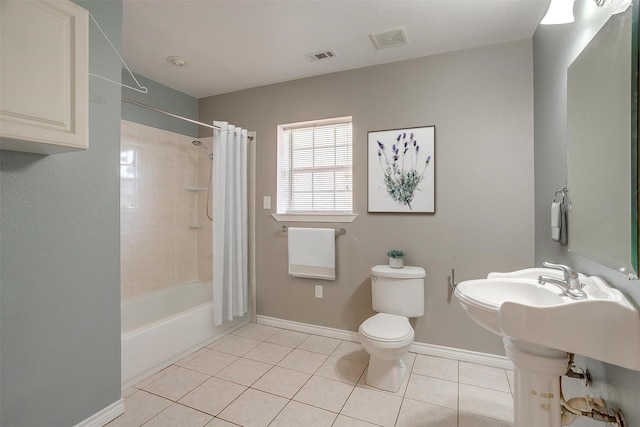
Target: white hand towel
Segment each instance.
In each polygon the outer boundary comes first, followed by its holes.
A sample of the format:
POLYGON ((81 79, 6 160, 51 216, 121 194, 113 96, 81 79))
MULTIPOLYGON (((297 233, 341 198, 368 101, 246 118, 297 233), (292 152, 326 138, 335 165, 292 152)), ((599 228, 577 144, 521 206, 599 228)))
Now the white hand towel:
POLYGON ((294 277, 313 278, 327 280, 335 280, 335 229, 305 228, 288 227, 288 236, 289 275, 294 277))
POLYGON ((553 202, 551 206, 551 236, 554 241, 559 241, 560 239, 562 223, 562 204, 559 202, 553 202))

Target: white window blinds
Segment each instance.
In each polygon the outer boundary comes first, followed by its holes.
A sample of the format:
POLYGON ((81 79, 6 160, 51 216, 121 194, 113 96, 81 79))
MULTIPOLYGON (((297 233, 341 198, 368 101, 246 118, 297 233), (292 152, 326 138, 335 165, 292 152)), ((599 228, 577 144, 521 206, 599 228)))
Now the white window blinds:
POLYGON ((329 120, 279 126, 278 193, 278 213, 290 214, 352 213, 352 134, 351 117, 329 120))

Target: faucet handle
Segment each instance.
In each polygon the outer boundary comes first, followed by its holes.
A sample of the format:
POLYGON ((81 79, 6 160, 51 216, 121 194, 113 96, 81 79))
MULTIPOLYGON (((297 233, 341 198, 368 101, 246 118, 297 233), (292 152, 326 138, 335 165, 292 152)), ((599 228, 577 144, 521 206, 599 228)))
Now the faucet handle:
POLYGON ((544 261, 543 264, 546 267, 560 270, 563 272, 564 278, 567 281, 571 280, 573 281, 578 280, 578 274, 572 269, 568 266, 560 264, 556 264, 544 261))

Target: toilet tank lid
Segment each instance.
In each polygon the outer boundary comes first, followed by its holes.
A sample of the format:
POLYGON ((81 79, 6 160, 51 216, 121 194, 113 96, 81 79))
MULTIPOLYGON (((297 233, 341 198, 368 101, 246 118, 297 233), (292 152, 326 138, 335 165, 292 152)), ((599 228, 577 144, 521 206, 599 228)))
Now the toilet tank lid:
POLYGON ((393 268, 387 265, 377 265, 371 268, 371 274, 374 276, 378 276, 392 278, 423 278, 427 275, 425 271, 422 267, 410 266, 405 266, 402 268, 393 268))

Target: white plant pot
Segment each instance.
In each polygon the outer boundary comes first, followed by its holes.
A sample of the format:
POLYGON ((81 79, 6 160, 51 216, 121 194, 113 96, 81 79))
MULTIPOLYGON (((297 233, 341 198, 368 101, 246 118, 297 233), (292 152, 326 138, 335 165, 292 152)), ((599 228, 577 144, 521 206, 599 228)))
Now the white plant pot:
POLYGON ((404 259, 402 258, 391 258, 390 256, 389 261, 389 266, 392 268, 403 268, 404 264, 404 259))

